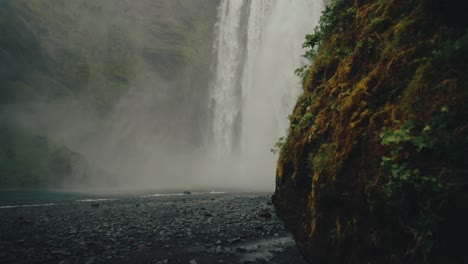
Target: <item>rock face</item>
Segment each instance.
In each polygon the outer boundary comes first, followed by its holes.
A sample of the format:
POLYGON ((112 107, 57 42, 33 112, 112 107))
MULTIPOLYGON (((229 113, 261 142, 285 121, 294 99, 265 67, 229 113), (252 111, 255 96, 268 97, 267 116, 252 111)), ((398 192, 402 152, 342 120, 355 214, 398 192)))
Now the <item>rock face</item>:
POLYGON ((463 153, 468 149, 467 108, 467 75, 468 43, 467 24, 455 3, 451 5, 439 0, 387 1, 332 1, 322 18, 319 31, 307 37, 305 45, 314 48, 305 55, 315 61, 311 67, 302 72, 304 92, 300 97, 290 118, 290 126, 287 138, 279 144, 281 148, 277 169, 276 189, 273 200, 278 215, 293 234, 300 249, 308 260, 314 263, 467 263, 463 240, 467 235, 468 167, 463 153))

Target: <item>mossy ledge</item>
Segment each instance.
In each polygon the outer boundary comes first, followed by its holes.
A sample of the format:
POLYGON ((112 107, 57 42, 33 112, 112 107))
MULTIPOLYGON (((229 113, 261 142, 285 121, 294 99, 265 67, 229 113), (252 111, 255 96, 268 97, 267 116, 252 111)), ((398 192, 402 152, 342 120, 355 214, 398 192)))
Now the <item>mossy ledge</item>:
POLYGON ((467 92, 468 31, 464 9, 458 1, 428 0, 386 1, 370 0, 334 0, 323 16, 320 36, 307 38, 313 42, 304 45, 319 48, 307 54, 314 59, 312 67, 302 69, 303 91, 291 115, 288 135, 282 143, 277 169, 276 189, 273 200, 277 213, 294 236, 299 248, 307 260, 313 263, 468 263, 468 255, 465 248, 468 235, 468 167, 465 154, 468 149, 467 92))

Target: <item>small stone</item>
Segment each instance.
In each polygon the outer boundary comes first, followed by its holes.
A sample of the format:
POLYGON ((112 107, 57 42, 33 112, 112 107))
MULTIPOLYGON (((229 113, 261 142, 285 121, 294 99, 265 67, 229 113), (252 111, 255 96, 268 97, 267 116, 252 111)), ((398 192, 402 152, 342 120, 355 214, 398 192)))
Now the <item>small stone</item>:
POLYGON ((87 241, 86 244, 88 247, 92 247, 97 246, 98 242, 96 241, 87 241))
POLYGON ((20 224, 25 225, 31 225, 34 223, 30 220, 23 219, 19 221, 20 224))
POLYGON ((183 194, 185 195, 189 195, 192 193, 189 191, 183 191, 183 194))
POLYGON ((236 237, 236 238, 229 239, 228 242, 232 244, 233 243, 239 242, 241 239, 240 237, 236 237))
POLYGON ((64 249, 55 249, 51 251, 50 253, 51 255, 60 256, 58 255, 62 256, 66 256, 71 254, 66 250, 64 249))
POLYGON ((92 208, 99 208, 100 206, 100 204, 98 203, 92 203, 90 204, 92 208))
POLYGON ((268 219, 272 217, 272 216, 268 209, 262 209, 258 212, 258 216, 261 218, 265 218, 268 219))
POLYGON ((84 263, 88 264, 92 264, 95 263, 96 259, 93 257, 89 259, 84 263))
POLYGON ((218 246, 215 251, 215 254, 219 255, 223 253, 224 251, 224 250, 222 246, 218 246))
POLYGON ((135 249, 135 250, 140 251, 141 251, 145 249, 145 245, 140 244, 136 246, 135 249))
POLYGON ((234 250, 237 252, 242 252, 243 253, 247 251, 248 250, 244 247, 238 247, 234 250))
POLYGON ((191 259, 189 263, 191 264, 195 264, 199 263, 195 260, 197 259, 192 259, 192 261, 191 259))

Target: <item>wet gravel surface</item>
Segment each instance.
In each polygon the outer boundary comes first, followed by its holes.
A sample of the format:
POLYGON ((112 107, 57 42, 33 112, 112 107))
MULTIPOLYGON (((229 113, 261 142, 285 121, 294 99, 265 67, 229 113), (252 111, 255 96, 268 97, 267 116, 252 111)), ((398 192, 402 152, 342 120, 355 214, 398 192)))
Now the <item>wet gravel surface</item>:
POLYGON ((197 194, 170 196, 128 197, 116 200, 75 202, 47 206, 0 208, 0 263, 185 263, 276 263, 301 264, 305 263, 295 248, 293 240, 275 215, 270 201, 271 193, 244 193, 240 194, 197 194))

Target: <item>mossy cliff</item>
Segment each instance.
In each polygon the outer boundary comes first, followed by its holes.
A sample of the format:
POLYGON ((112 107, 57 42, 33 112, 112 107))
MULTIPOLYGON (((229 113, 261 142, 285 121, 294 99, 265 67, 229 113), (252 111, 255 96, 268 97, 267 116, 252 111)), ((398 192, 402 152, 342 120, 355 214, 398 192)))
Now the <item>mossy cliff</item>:
POLYGON ((273 200, 277 213, 294 236, 301 251, 308 260, 314 263, 468 263, 468 255, 464 249, 468 235, 468 169, 465 153, 468 148, 467 91, 468 32, 462 5, 454 1, 430 0, 387 1, 358 0, 354 1, 334 0, 322 16, 321 24, 315 33, 307 36, 305 46, 312 47, 305 56, 313 60, 312 66, 297 70, 303 78, 303 93, 298 100, 290 119, 289 135, 277 145, 282 147, 277 168, 277 185, 273 200))

